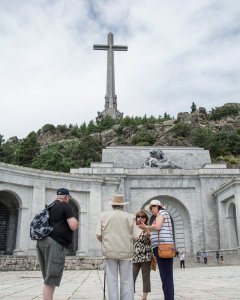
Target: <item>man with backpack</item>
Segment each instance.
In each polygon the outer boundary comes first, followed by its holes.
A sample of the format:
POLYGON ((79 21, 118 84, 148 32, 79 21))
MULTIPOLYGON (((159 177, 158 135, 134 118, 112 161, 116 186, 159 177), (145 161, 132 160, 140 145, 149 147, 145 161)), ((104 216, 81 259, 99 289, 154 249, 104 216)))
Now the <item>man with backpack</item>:
POLYGON ((38 257, 44 281, 43 294, 43 300, 52 300, 55 288, 55 286, 59 286, 61 280, 65 262, 66 250, 71 243, 72 242, 73 232, 78 229, 78 221, 74 216, 72 208, 68 202, 71 197, 68 189, 62 188, 57 190, 57 197, 55 201, 47 207, 49 214, 49 224, 52 228, 50 233, 43 239, 37 240, 37 249, 38 257))

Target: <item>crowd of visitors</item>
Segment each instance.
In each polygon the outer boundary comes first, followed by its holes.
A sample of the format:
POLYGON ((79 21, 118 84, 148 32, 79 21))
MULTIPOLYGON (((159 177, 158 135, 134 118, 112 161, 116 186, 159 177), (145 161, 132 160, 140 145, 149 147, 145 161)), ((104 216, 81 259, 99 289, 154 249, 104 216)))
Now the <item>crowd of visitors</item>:
MULTIPOLYGON (((181 268, 185 269, 185 254, 183 250, 175 251, 172 224, 170 216, 162 203, 158 199, 151 200, 149 204, 134 215, 126 211, 124 208, 127 204, 123 195, 115 195, 108 203, 112 206, 112 210, 104 212, 100 216, 96 232, 96 237, 100 241, 105 264, 105 269, 104 284, 106 282, 108 294, 108 299, 115 300, 133 300, 136 289, 135 283, 140 270, 142 274, 142 300, 147 300, 148 295, 151 291, 151 283, 150 278, 151 270, 156 270, 156 264, 158 267, 161 283, 165 300, 174 300, 173 259, 176 254, 179 258, 181 268)), ((57 199, 43 210, 43 214, 36 215, 34 220, 31 224, 31 238, 37 240, 37 248, 38 256, 44 281, 43 294, 43 300, 52 300, 53 298, 55 287, 60 285, 65 262, 66 250, 72 242, 73 231, 78 229, 79 224, 69 202, 71 197, 68 189, 60 187, 57 191, 57 199)))

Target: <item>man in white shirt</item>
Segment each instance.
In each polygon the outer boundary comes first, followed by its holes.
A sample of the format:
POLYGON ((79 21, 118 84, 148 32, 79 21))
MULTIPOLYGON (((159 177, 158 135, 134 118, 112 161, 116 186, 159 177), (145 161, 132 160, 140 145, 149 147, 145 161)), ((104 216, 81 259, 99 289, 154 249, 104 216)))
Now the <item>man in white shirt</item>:
POLYGON ((181 270, 183 267, 185 270, 185 253, 184 252, 180 252, 179 254, 180 266, 181 270))

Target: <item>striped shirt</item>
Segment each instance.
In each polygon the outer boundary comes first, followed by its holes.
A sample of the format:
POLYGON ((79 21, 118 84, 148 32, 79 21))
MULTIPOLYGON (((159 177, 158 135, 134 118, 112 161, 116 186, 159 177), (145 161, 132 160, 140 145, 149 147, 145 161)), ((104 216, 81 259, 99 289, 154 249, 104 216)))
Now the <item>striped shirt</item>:
MULTIPOLYGON (((161 215, 164 217, 164 221, 159 232, 159 238, 158 235, 158 231, 151 231, 151 244, 152 248, 158 247, 158 238, 160 244, 169 243, 173 243, 173 239, 172 226, 171 219, 167 211, 163 210, 159 210, 159 215, 161 215)), ((154 221, 153 224, 154 226, 156 223, 156 221, 154 221)))

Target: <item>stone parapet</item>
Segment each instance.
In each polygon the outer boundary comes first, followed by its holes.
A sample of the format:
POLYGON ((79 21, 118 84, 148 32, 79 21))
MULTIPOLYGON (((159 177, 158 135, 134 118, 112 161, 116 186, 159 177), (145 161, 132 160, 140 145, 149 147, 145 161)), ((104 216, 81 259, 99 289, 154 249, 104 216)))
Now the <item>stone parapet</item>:
MULTIPOLYGON (((40 270, 40 267, 37 258, 34 256, 18 256, 18 257, 2 255, 1 257, 0 255, 0 271, 31 271, 40 270)), ((100 269, 102 264, 103 260, 102 258, 87 257, 85 258, 74 256, 68 256, 66 257, 65 266, 65 270, 91 270, 100 269)))

